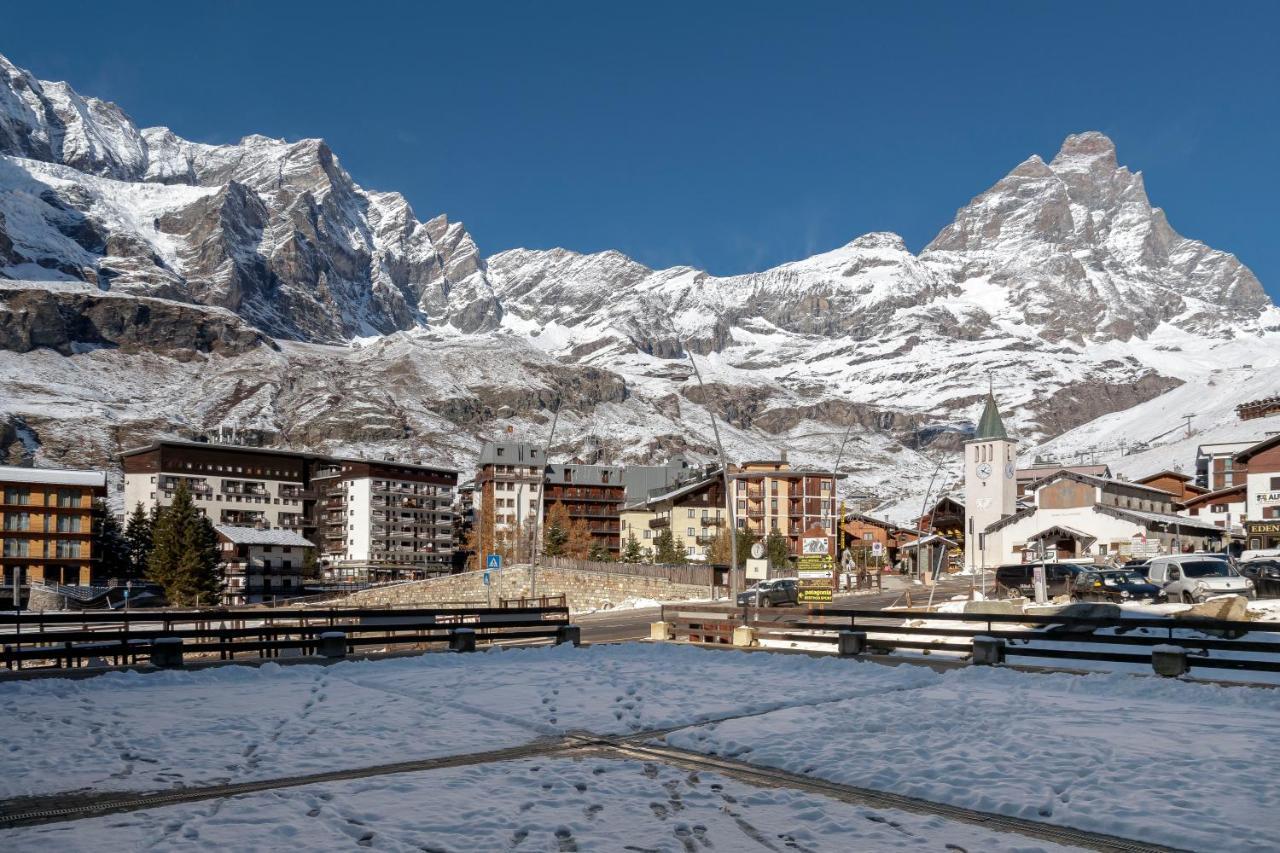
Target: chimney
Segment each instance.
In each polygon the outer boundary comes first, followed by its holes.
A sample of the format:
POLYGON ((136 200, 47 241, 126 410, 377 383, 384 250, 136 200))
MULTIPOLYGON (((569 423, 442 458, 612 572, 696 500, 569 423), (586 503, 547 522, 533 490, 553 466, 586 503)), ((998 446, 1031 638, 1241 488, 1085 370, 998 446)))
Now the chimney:
POLYGON ((788 455, 786 449, 780 449, 780 461, 784 462, 788 462, 788 455))

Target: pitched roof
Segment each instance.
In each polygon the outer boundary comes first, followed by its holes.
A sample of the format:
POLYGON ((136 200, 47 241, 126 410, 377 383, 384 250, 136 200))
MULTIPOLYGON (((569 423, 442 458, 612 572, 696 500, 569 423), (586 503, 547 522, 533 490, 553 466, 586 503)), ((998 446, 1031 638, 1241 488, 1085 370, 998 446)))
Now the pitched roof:
POLYGON ((1182 503, 1183 508, 1189 509, 1209 504, 1236 493, 1240 494, 1242 503, 1247 495, 1247 487, 1246 483, 1241 484, 1202 494, 1188 499, 1182 503))
POLYGON ((987 396, 983 411, 973 437, 974 440, 991 439, 1001 439, 1008 438, 994 395, 990 391, 987 396))
POLYGON ((1133 482, 1144 484, 1157 479, 1166 478, 1172 478, 1185 483, 1192 480, 1192 476, 1176 471, 1166 469, 1140 478, 1133 482))
POLYGON ((1237 462, 1247 462, 1253 456, 1259 453, 1280 445, 1280 433, 1275 435, 1268 437, 1237 453, 1234 458, 1237 462))
POLYGON ((1064 470, 1104 478, 1110 475, 1110 468, 1107 464, 1089 465, 1068 465, 1051 464, 1021 468, 1016 471, 1015 479, 1021 483, 1038 480, 1064 470))
POLYGON ((1037 481, 1038 488, 1042 488, 1047 485, 1060 479, 1069 479, 1086 484, 1103 487, 1117 485, 1155 493, 1171 500, 1174 496, 1169 491, 1131 481, 1103 478, 1066 470, 1062 470, 1037 481))
POLYGON ((1153 523, 1186 528, 1194 528, 1211 531, 1221 534, 1227 532, 1215 524, 1207 523, 1183 516, 1173 515, 1115 507, 1099 504, 1094 506, 1095 511, 1101 512, 1119 518, 1146 523, 1153 523))
POLYGON ((294 531, 262 529, 251 527, 224 525, 215 525, 215 530, 232 542, 237 544, 258 545, 276 545, 310 547, 314 547, 312 542, 300 534, 294 531))

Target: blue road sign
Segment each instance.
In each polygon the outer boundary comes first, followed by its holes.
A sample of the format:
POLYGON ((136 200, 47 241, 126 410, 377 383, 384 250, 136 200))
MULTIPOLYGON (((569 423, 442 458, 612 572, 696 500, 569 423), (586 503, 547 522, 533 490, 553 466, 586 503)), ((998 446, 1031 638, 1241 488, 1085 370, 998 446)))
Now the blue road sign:
POLYGON ((487 586, 490 584, 490 573, 487 571, 483 573, 483 584, 487 586))
POLYGON ((500 570, 502 561, 501 555, 497 554, 488 554, 486 560, 486 568, 490 570, 500 570))

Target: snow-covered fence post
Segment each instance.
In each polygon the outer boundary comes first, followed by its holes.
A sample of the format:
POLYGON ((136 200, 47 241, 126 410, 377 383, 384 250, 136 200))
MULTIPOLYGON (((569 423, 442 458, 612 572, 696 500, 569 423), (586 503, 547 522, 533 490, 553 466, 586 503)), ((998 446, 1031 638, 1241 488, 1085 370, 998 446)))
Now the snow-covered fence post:
POLYGON ((1152 664, 1155 674, 1166 677, 1178 677, 1185 674, 1189 671, 1189 667, 1186 650, 1179 646, 1165 644, 1152 646, 1152 664))
POLYGON ((838 635, 838 657, 845 657, 858 656, 866 650, 867 633, 862 631, 841 630, 838 635))
POLYGON ((556 645, 567 643, 571 643, 575 647, 579 646, 581 642, 580 627, 576 625, 563 625, 558 627, 555 640, 556 645))
POLYGON ((449 650, 457 652, 474 652, 476 649, 476 639, 475 630, 471 628, 461 627, 453 629, 450 633, 449 644, 449 650))
POLYGON ((159 668, 181 668, 183 664, 182 638, 176 637, 162 637, 154 640, 151 652, 151 664, 159 668))
POLYGON ((972 663, 976 665, 996 665, 1004 663, 1005 657, 1005 641, 999 638, 975 636, 972 642, 972 663))
POLYGON ((346 633, 339 631, 322 632, 319 636, 318 651, 321 656, 330 659, 346 658, 346 633))

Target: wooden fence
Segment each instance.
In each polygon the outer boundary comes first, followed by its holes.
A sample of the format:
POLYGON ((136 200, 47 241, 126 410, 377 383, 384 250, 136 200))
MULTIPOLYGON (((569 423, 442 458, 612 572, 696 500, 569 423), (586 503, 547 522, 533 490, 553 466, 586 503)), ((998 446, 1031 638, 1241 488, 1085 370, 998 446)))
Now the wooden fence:
POLYGON ((706 605, 664 605, 660 618, 670 626, 675 638, 701 643, 731 644, 735 627, 752 626, 758 638, 836 646, 843 631, 864 634, 866 651, 890 653, 895 650, 945 651, 965 656, 973 653, 975 637, 1002 640, 1002 655, 1012 657, 1152 664, 1151 651, 1113 650, 1118 646, 1136 646, 1143 649, 1168 646, 1185 649, 1189 668, 1280 672, 1280 641, 1242 639, 1256 633, 1280 633, 1280 623, 1167 617, 1116 618, 1051 615, 901 612, 821 607, 758 610, 754 608, 706 605), (1232 658, 1231 653, 1263 654, 1268 657, 1232 658), (1175 636, 1176 631, 1195 631, 1209 636, 1175 636), (1117 633, 1094 633, 1100 629, 1113 629, 1117 633), (950 625, 930 627, 931 621, 950 625), (905 625, 905 620, 927 624, 905 625), (1135 633, 1139 629, 1161 633, 1135 633), (1007 624, 1011 630, 997 630, 1007 624))
POLYGON ((342 608, 272 609, 257 611, 196 610, 12 613, 0 614, 0 658, 7 669, 22 669, 24 663, 57 668, 79 666, 92 659, 111 660, 120 666, 153 656, 161 644, 181 644, 181 655, 199 656, 207 660, 233 660, 246 655, 259 658, 279 657, 286 651, 304 655, 316 655, 326 635, 339 635, 347 653, 363 646, 407 647, 452 642, 463 628, 477 643, 535 639, 564 640, 563 628, 569 626, 569 613, 561 598, 559 604, 490 608, 472 604, 425 609, 342 608))

